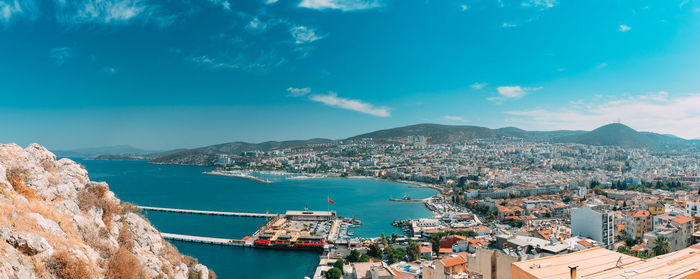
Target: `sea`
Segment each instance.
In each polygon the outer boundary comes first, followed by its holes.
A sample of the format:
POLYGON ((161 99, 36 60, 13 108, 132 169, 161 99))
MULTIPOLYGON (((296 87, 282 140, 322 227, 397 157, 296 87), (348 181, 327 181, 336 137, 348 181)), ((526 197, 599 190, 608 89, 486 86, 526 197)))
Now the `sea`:
MULTIPOLYGON (((391 225, 394 220, 429 217, 433 214, 420 203, 394 202, 388 201, 389 197, 399 198, 408 195, 413 198, 425 198, 435 194, 434 190, 426 188, 409 188, 407 184, 356 178, 280 179, 273 183, 262 183, 247 179, 203 174, 212 168, 196 166, 164 165, 149 164, 145 161, 111 161, 72 159, 86 166, 91 181, 105 181, 121 200, 144 206, 220 211, 266 213, 283 213, 287 210, 335 210, 339 216, 355 217, 363 222, 361 227, 352 229, 357 237, 377 237, 382 233, 388 236, 393 233, 402 234, 399 229, 391 225), (336 203, 328 203, 328 197, 336 203)), ((171 241, 182 253, 193 257, 216 272, 218 278, 254 278, 299 279, 312 275, 319 261, 319 253, 307 251, 274 250, 210 245, 171 241)), ((265 218, 233 217, 154 212, 145 212, 145 216, 160 232, 223 238, 239 239, 252 234, 265 222, 265 218)))

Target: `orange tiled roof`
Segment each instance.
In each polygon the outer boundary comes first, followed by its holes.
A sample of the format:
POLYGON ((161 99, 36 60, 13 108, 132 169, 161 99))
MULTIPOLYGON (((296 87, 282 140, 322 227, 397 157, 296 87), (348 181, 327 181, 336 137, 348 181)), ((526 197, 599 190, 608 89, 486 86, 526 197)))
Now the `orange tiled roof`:
POLYGON ((647 210, 639 210, 635 211, 627 213, 628 216, 635 217, 644 217, 649 216, 651 215, 649 211, 647 210))
POLYGON ((452 249, 450 248, 440 248, 439 251, 440 254, 448 253, 452 253, 452 249))
POLYGON ((680 215, 671 221, 676 223, 683 224, 692 221, 693 219, 689 217, 681 215, 680 215))
POLYGON ((450 267, 462 264, 466 264, 467 263, 466 259, 465 259, 461 257, 450 257, 452 258, 448 258, 441 260, 445 267, 450 267))
POLYGON ((585 240, 581 240, 576 243, 578 243, 585 247, 589 247, 593 245, 589 242, 585 240))

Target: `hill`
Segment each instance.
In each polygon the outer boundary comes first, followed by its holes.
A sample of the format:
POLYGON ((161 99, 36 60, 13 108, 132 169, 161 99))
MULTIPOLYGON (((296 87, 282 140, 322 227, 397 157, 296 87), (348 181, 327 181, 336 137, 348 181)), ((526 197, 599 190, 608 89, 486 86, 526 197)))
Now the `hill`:
POLYGON ((248 151, 269 151, 275 149, 295 148, 309 145, 329 143, 334 141, 327 139, 312 139, 308 140, 274 141, 259 143, 235 142, 227 143, 167 153, 150 161, 151 163, 162 164, 202 165, 211 165, 218 160, 217 154, 239 154, 248 151))
POLYGON ((38 144, 32 144, 24 149, 15 144, 0 144, 0 252, 0 278, 207 278, 211 273, 195 260, 179 253, 176 248, 162 238, 160 232, 150 224, 135 206, 118 199, 105 182, 91 181, 84 167, 67 158, 56 160, 56 156, 38 144))
POLYGON ((552 139, 553 142, 576 143, 591 145, 606 146, 635 147, 659 148, 672 141, 685 141, 679 138, 674 138, 664 135, 646 132, 639 132, 623 124, 617 123, 612 123, 598 128, 592 131, 583 133, 558 137, 552 139))
POLYGON ((376 131, 355 136, 348 138, 348 140, 358 140, 364 138, 371 138, 379 142, 383 142, 393 140, 404 139, 409 136, 421 135, 427 138, 428 142, 437 144, 458 142, 468 140, 480 138, 492 138, 502 136, 507 136, 507 134, 500 131, 478 126, 459 126, 432 124, 419 124, 395 128, 376 131))
MULTIPOLYGON (((420 124, 375 131, 347 138, 346 140, 359 140, 371 137, 375 143, 405 142, 408 136, 424 136, 429 144, 444 144, 462 142, 475 139, 510 137, 522 138, 527 140, 566 143, 575 143, 593 145, 631 147, 640 147, 664 151, 673 150, 684 152, 689 148, 696 149, 700 145, 698 140, 689 141, 672 135, 667 135, 648 132, 639 132, 623 124, 615 123, 600 127, 592 131, 568 130, 544 131, 529 131, 513 127, 494 129, 476 126, 463 126, 432 124, 420 124)), ((277 149, 294 148, 315 144, 330 143, 334 140, 324 139, 312 139, 308 140, 274 141, 259 143, 235 142, 152 155, 151 163, 163 164, 212 165, 218 160, 218 154, 228 154, 239 155, 246 151, 268 151, 277 149)))
POLYGON ((137 148, 127 145, 117 145, 115 146, 111 146, 97 147, 76 149, 66 150, 55 150, 54 152, 57 157, 84 158, 91 158, 96 157, 101 155, 122 154, 142 155, 161 152, 163 151, 146 150, 137 148))

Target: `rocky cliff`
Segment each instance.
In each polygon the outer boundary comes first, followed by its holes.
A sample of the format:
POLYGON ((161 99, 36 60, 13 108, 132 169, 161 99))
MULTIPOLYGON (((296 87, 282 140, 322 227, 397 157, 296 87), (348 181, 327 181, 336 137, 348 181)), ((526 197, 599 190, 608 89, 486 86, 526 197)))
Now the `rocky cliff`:
POLYGON ((109 189, 107 183, 90 181, 86 169, 69 159, 56 160, 56 156, 38 144, 33 144, 24 149, 14 144, 0 145, 0 278, 194 278, 205 279, 214 277, 213 273, 194 259, 180 254, 175 247, 164 240, 159 233, 145 218, 141 216, 133 205, 120 201, 109 189))

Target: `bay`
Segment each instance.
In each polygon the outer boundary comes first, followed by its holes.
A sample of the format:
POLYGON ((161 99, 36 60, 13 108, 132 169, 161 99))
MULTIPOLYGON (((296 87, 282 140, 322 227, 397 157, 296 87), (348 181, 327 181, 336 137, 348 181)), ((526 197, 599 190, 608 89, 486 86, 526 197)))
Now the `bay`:
MULTIPOLYGON (((410 188, 405 184, 365 179, 345 178, 293 179, 270 183, 261 183, 247 179, 203 174, 211 168, 195 166, 155 165, 142 161, 75 160, 84 165, 92 181, 105 181, 121 200, 144 206, 205 210, 262 213, 268 211, 272 213, 283 213, 287 210, 301 210, 307 207, 312 210, 335 210, 339 216, 355 217, 363 221, 361 228, 353 228, 357 237, 377 237, 381 234, 402 233, 390 224, 395 220, 428 217, 433 214, 420 203, 389 202, 388 198, 409 195, 413 198, 424 198, 435 194, 434 190, 422 188, 410 188), (336 203, 328 204, 328 196, 336 203)), ((181 252, 194 257, 215 271, 219 278, 283 278, 298 279, 312 274, 318 262, 318 253, 305 251, 286 251, 206 245, 171 241, 181 252)), ((146 217, 161 232, 237 239, 253 233, 266 219, 259 218, 232 217, 151 212, 147 212, 146 217)))

